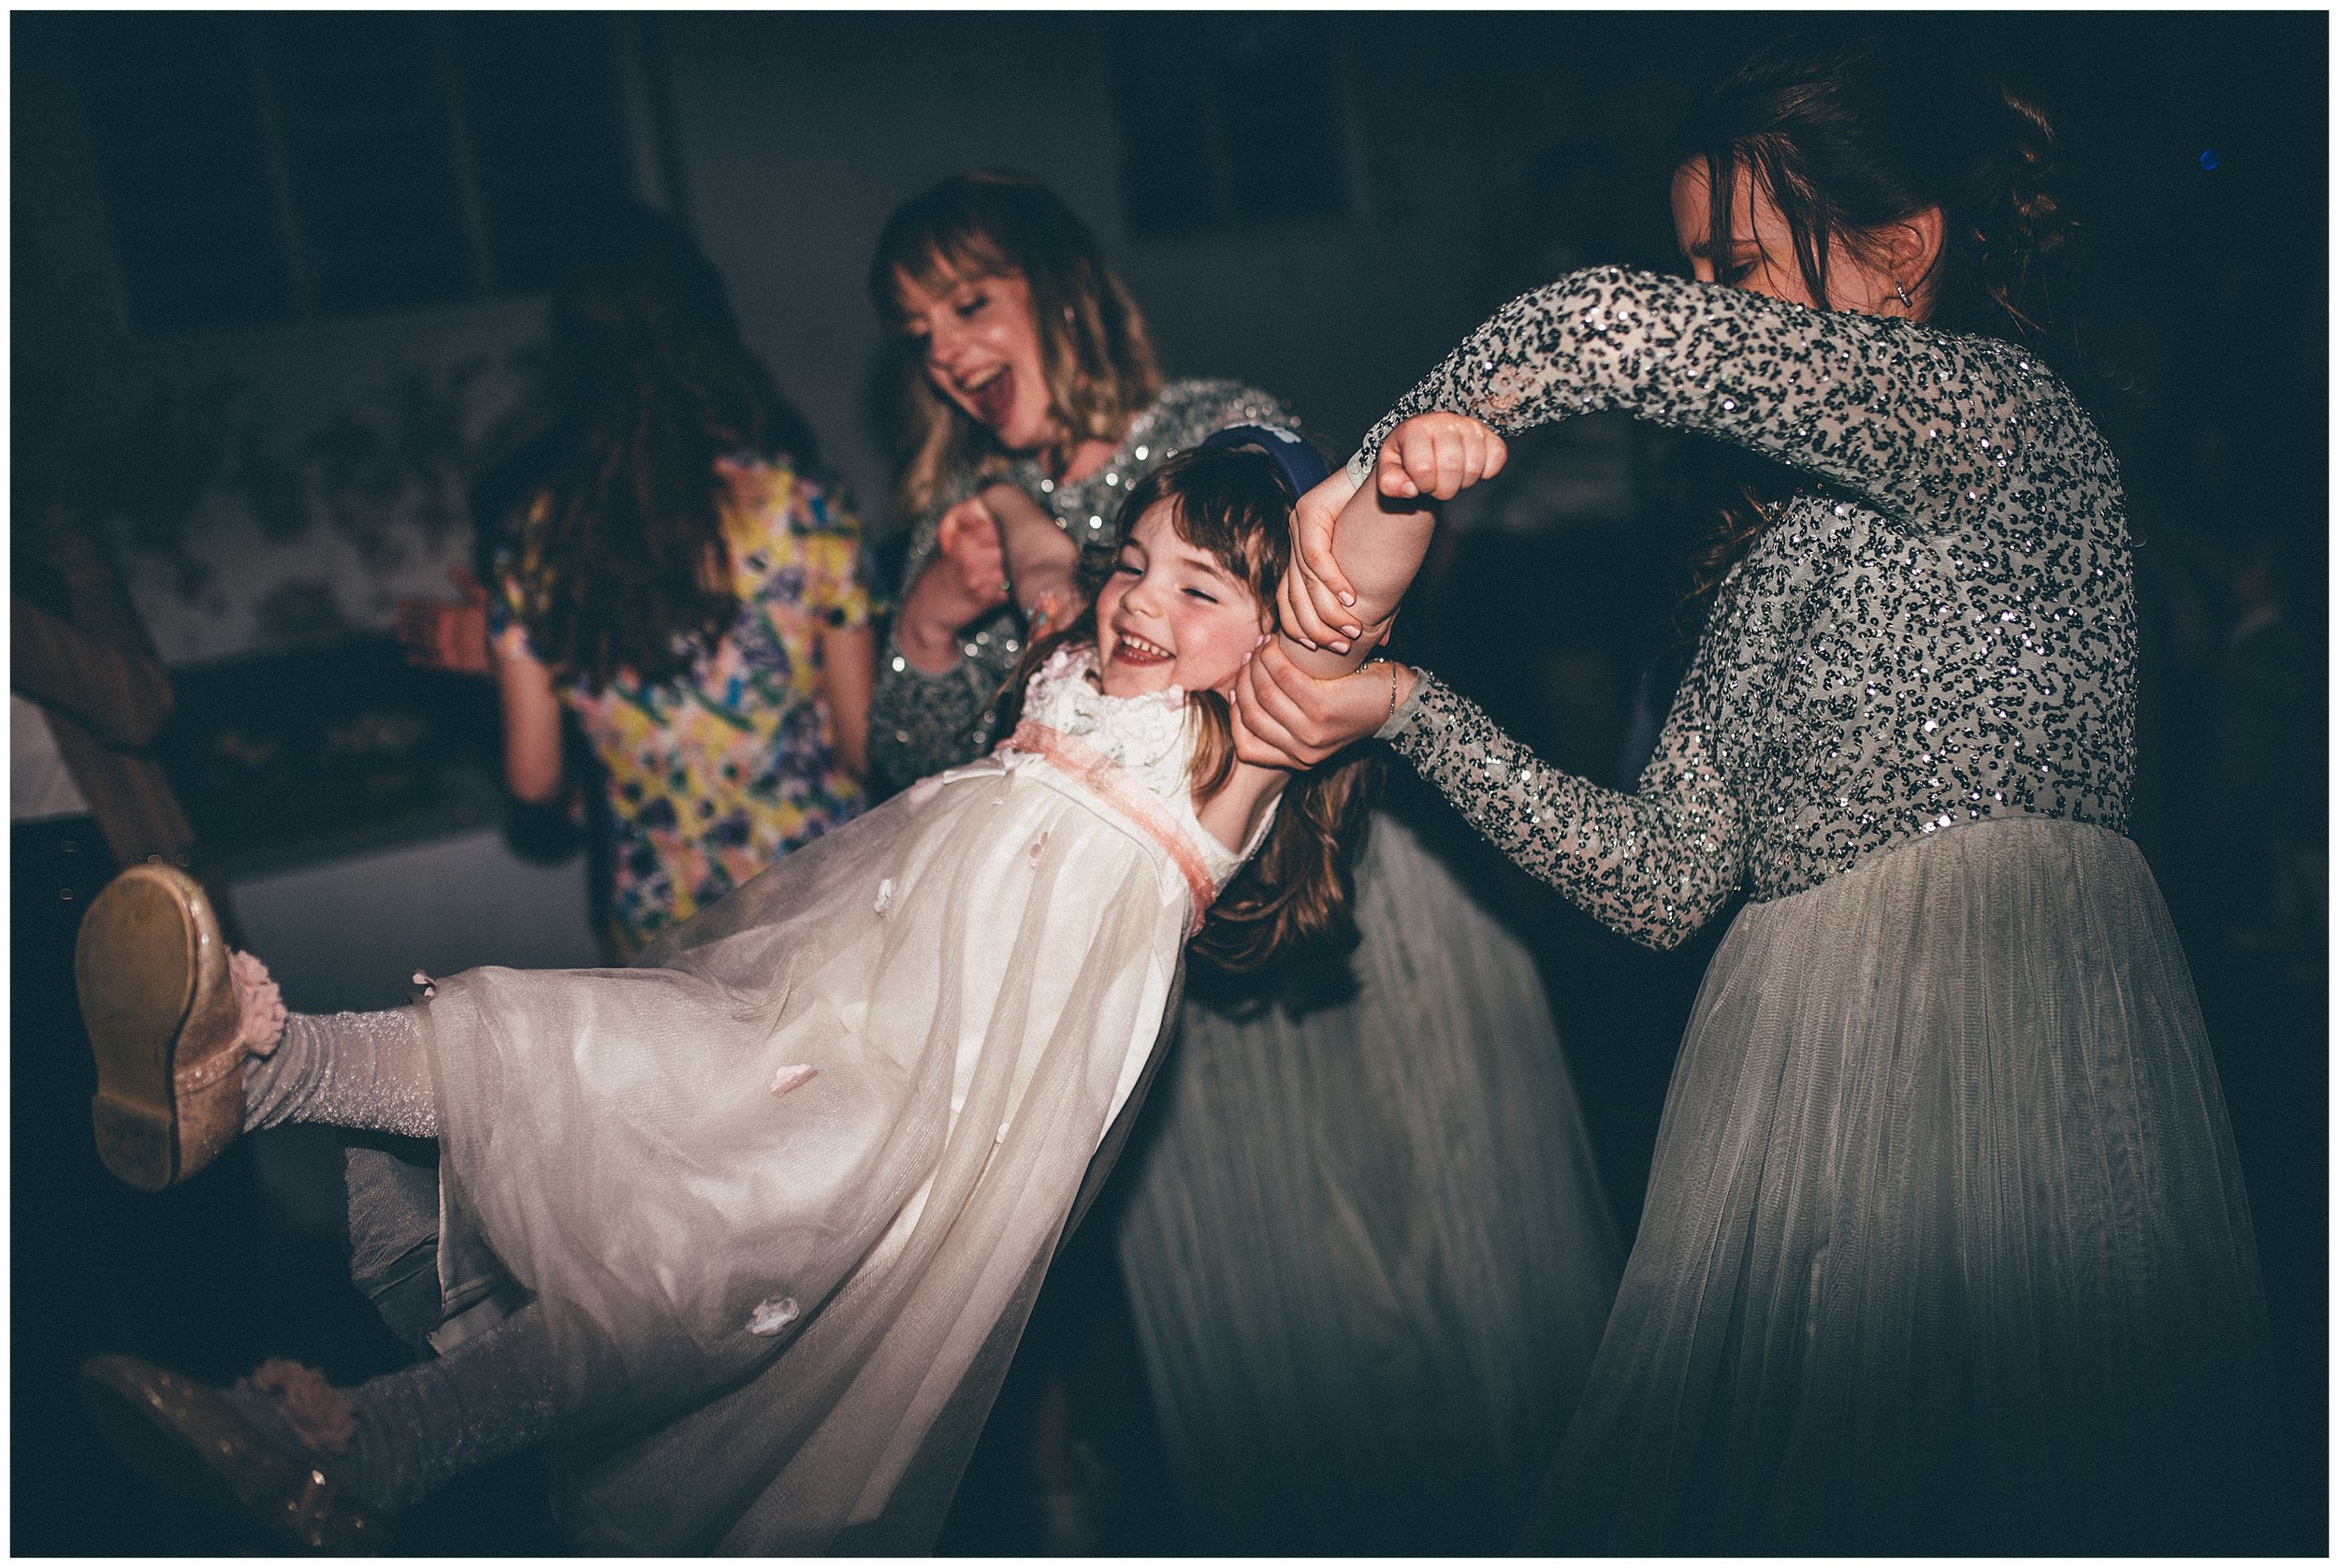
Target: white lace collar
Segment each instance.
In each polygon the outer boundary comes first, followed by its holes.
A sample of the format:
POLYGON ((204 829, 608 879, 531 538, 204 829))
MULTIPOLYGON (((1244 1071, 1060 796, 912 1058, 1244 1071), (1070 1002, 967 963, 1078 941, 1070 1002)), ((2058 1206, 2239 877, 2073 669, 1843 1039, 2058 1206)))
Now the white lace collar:
POLYGON ((1030 679, 1023 718, 1082 743, 1139 777, 1150 792, 1167 801, 1185 800, 1190 793, 1186 703, 1184 689, 1173 686, 1158 692, 1126 698, 1108 696, 1096 685, 1097 653, 1092 645, 1058 647, 1030 679))
MULTIPOLYGON (((1184 689, 1176 687, 1133 698, 1108 697, 1092 680, 1097 661, 1094 646, 1057 648, 1029 680, 1022 720, 1071 742, 1087 755, 1104 760, 1167 808, 1177 828, 1197 850, 1215 887, 1220 888, 1257 851, 1276 812, 1271 802, 1241 851, 1229 851, 1201 824, 1192 799, 1190 766, 1194 735, 1184 689)), ((1016 749, 1012 739, 1002 749, 1016 749)))

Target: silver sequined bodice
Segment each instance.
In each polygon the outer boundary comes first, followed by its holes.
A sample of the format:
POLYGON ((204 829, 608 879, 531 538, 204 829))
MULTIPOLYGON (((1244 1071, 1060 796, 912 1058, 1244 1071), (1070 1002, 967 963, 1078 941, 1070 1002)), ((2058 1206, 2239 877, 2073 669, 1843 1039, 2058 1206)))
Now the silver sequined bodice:
POLYGON ((2008 812, 2053 816, 2125 832, 2133 767, 2136 630, 2128 536, 2116 467, 2105 443, 2061 383, 2027 351, 1994 340, 1946 335, 1903 320, 1810 311, 1736 289, 1609 269, 1578 272, 1510 303, 1377 424, 1355 461, 1367 461, 1398 420, 1432 408, 1465 412, 1507 433, 1579 413, 1614 410, 1731 440, 1809 472, 1830 488, 1792 501, 1722 584, 1706 633, 1636 792, 1621 795, 1548 768, 1443 684, 1426 680, 1390 737, 1491 839, 1609 924, 1653 946, 1681 940, 1744 883, 1758 900, 1788 895, 1920 836, 2008 812))

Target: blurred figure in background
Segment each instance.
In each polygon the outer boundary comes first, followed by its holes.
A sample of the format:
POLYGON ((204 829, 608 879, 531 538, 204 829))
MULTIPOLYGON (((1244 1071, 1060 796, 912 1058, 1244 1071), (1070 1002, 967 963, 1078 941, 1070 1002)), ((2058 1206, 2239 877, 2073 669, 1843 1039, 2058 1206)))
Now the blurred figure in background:
POLYGON ((2255 532, 2237 544, 2225 583, 2231 622, 2218 667, 2214 769, 2216 830, 2231 895, 2223 923, 2225 938, 2236 951, 2277 963, 2293 981, 2319 983, 2327 939, 2324 901, 2327 886, 2325 714, 2315 690, 2317 662, 2287 601, 2298 575, 2284 569, 2282 541, 2270 533, 2255 532))
POLYGON ((574 719, 605 782, 609 946, 618 958, 862 808, 873 650, 857 517, 835 482, 816 471, 813 435, 741 339, 721 279, 673 218, 633 206, 617 210, 576 248, 574 269, 552 304, 554 431, 521 453, 531 472, 493 474, 474 501, 517 496, 501 518, 481 518, 490 579, 456 606, 403 606, 400 631, 418 662, 463 672, 491 665, 501 693, 506 782, 522 803, 554 801, 563 785, 563 714, 574 719))

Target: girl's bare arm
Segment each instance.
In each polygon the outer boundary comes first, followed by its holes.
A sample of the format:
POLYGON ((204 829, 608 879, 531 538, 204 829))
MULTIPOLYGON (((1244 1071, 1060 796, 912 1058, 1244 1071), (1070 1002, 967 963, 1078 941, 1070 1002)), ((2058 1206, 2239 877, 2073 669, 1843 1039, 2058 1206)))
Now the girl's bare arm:
MULTIPOLYGON (((1305 645, 1287 632, 1277 632, 1278 652, 1321 680, 1356 671, 1386 636, 1403 594, 1424 559, 1434 530, 1435 512, 1424 501, 1381 496, 1376 486, 1358 489, 1342 507, 1334 538, 1334 554, 1355 594, 1357 603, 1348 609, 1361 631, 1344 652, 1305 645)), ((1230 781, 1197 813, 1205 827, 1232 849, 1245 844, 1260 815, 1292 776, 1288 770, 1238 760, 1230 781)), ((1336 474, 1326 484, 1338 484, 1343 476, 1336 474)))

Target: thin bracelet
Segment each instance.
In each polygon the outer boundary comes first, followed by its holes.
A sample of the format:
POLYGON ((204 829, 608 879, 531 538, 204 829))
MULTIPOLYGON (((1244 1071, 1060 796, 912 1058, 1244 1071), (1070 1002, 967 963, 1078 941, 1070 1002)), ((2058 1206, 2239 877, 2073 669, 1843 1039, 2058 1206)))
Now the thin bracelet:
POLYGON ((1388 669, 1390 686, 1389 705, 1382 728, 1386 728, 1388 721, 1392 720, 1398 708, 1399 679, 1395 662, 1385 658, 1376 658, 1371 663, 1385 666, 1388 669))

